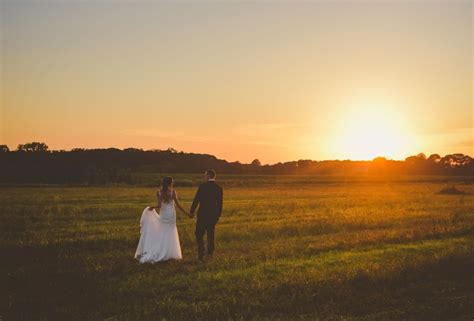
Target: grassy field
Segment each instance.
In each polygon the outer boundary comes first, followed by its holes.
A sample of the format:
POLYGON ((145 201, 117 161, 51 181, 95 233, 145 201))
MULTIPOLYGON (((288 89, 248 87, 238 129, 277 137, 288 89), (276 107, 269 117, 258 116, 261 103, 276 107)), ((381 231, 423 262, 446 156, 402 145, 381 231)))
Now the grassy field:
MULTIPOLYGON (((197 262, 194 238, 194 221, 184 216, 178 216, 178 225, 184 260, 141 266, 133 258, 139 235, 139 218, 144 207, 154 203, 155 187, 0 187, 0 320, 263 320, 472 320, 474 296, 473 283, 474 251, 474 186, 471 179, 459 179, 458 186, 466 195, 439 195, 444 179, 408 178, 398 180, 288 177, 224 177, 225 195, 223 216, 217 227, 216 257, 205 264, 197 262)), ((196 178, 180 175, 178 192, 185 206, 190 207, 196 178)))

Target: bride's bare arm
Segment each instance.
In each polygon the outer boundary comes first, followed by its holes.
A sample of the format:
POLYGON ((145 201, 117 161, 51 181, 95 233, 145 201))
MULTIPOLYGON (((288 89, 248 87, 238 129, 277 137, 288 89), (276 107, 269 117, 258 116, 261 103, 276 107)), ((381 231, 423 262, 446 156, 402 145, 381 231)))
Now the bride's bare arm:
POLYGON ((151 206, 150 205, 149 210, 152 210, 156 208, 160 209, 161 207, 162 200, 160 195, 158 193, 157 198, 157 206, 155 207, 151 206))
POLYGON ((174 191, 173 194, 173 198, 175 202, 175 203, 179 210, 180 210, 185 214, 190 217, 193 217, 193 215, 186 211, 181 205, 177 196, 176 191, 174 191))

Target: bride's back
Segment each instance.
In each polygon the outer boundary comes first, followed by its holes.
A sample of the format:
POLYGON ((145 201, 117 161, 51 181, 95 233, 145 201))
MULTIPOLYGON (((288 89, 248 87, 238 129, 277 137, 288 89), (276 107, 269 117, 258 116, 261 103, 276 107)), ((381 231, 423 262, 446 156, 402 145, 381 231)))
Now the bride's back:
POLYGON ((173 198, 174 190, 170 189, 172 190, 167 190, 164 194, 162 190, 158 191, 157 195, 162 204, 172 204, 174 200, 173 198))
POLYGON ((173 181, 172 177, 168 176, 164 177, 162 181, 162 185, 160 191, 158 192, 158 196, 159 200, 163 203, 172 203, 173 199, 173 192, 174 194, 173 187, 173 181))

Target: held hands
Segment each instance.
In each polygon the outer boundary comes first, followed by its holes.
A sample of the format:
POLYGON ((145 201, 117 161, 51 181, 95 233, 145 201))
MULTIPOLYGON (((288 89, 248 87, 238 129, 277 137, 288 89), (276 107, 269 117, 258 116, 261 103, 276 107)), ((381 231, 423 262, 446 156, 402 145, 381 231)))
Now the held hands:
POLYGON ((188 213, 187 213, 190 218, 193 218, 194 216, 194 214, 190 212, 188 213))

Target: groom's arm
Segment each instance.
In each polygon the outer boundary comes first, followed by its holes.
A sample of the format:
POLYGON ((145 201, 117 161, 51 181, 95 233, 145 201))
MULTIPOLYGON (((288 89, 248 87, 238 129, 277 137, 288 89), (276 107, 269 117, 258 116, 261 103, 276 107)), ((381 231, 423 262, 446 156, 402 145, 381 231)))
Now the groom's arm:
POLYGON ((217 207, 218 211, 217 212, 218 216, 216 217, 220 218, 222 212, 223 206, 223 191, 224 190, 220 189, 218 195, 217 203, 217 207))
POLYGON ((200 185, 197 191, 193 201, 192 204, 190 212, 192 214, 194 214, 195 211, 200 202, 200 198, 201 192, 200 193, 201 188, 200 185))

